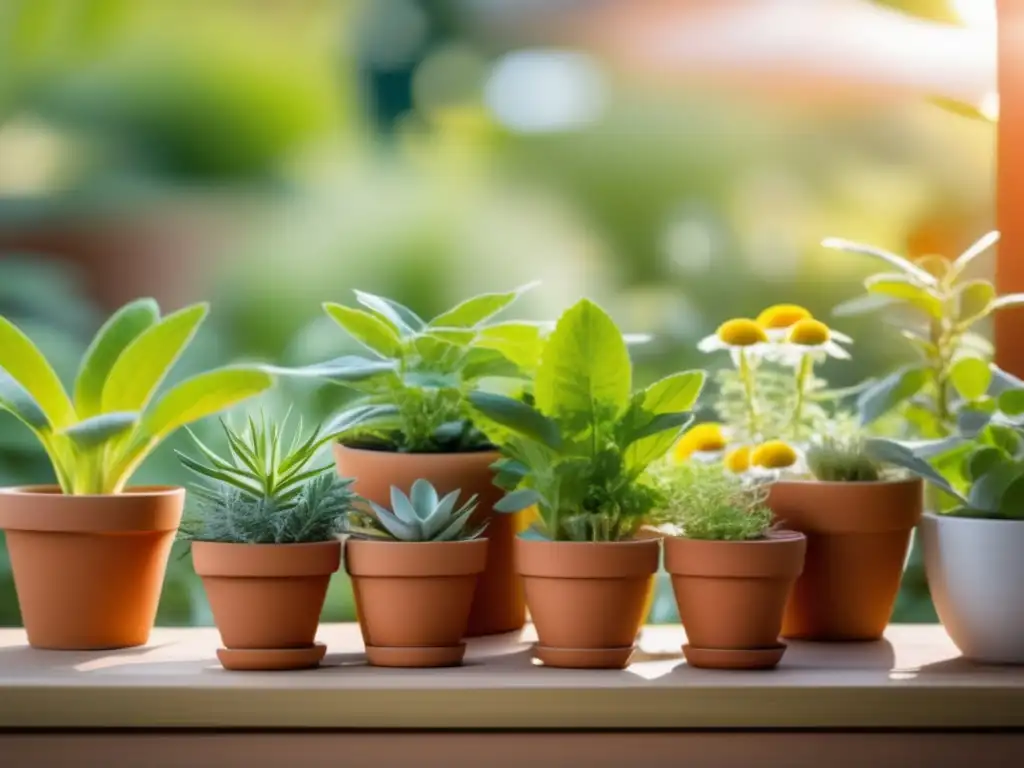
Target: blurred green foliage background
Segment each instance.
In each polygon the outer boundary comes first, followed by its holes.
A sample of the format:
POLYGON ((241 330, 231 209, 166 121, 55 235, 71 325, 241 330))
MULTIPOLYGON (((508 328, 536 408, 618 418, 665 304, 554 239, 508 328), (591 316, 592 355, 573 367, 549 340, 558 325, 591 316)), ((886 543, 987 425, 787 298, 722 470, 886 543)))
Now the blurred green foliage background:
MULTIPOLYGON (((584 293, 604 303, 627 331, 652 333, 655 341, 636 349, 637 369, 645 381, 677 369, 716 364, 695 352, 695 342, 731 315, 752 315, 772 302, 797 302, 826 318, 831 306, 853 295, 872 265, 818 248, 822 236, 839 235, 914 253, 955 252, 991 226, 993 126, 949 114, 917 98, 861 98, 847 105, 815 97, 774 100, 771 81, 760 94, 632 76, 571 37, 538 40, 535 29, 547 27, 544 4, 447 0, 297 1, 0 0, 0 313, 23 326, 69 379, 92 333, 110 309, 138 295, 154 295, 169 309, 199 298, 215 302, 211 322, 175 372, 175 380, 215 360, 257 358, 286 363, 310 362, 346 351, 340 332, 320 315, 322 300, 349 301, 353 287, 392 296, 423 313, 435 312, 470 293, 543 280, 520 311, 548 319, 584 293)), ((907 354, 899 341, 870 319, 839 325, 857 339, 854 362, 830 362, 824 372, 839 386, 882 372, 907 354)), ((0 483, 49 482, 48 465, 13 420, 0 413, 0 483)), ((207 606, 187 559, 174 557, 159 616, 162 624, 209 623, 207 606)), ((274 410, 291 407, 316 420, 342 404, 347 394, 329 387, 288 385, 259 405, 274 410)), ((918 562, 911 563, 896 620, 934 620, 918 562)), ((183 444, 180 434, 148 461, 138 481, 188 482, 172 452, 183 444)), ((951 3, 889 0, 881 4, 948 24, 958 21, 951 3)), ((0 548, 0 624, 19 623, 8 564, 0 548)), ((353 617, 347 586, 339 575, 324 614, 329 621, 353 617)), ((656 620, 674 620, 670 594, 664 590, 655 606, 656 620)))

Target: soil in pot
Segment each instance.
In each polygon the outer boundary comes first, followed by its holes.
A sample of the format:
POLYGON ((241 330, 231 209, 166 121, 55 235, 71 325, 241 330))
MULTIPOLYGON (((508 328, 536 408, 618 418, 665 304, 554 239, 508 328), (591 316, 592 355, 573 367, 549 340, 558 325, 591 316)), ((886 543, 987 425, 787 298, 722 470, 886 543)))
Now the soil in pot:
POLYGON ((30 645, 37 648, 59 650, 98 650, 139 646, 148 642, 156 614, 170 551, 182 514, 185 492, 182 488, 138 487, 116 495, 65 495, 55 486, 30 486, 0 489, 0 529, 5 530, 18 601, 30 645))
POLYGON ((660 541, 655 538, 618 542, 556 542, 517 538, 515 542, 517 571, 523 576, 527 604, 538 635, 537 657, 548 666, 576 668, 624 668, 632 655, 637 635, 643 622, 660 556, 660 541))
POLYGON ((684 653, 690 665, 714 668, 770 668, 778 664, 784 649, 779 640, 786 601, 803 566, 807 542, 802 534, 786 531, 774 531, 763 539, 747 541, 716 541, 665 537, 665 568, 670 573, 679 614, 688 640, 684 653))
POLYGON ((352 579, 354 595, 369 663, 380 666, 419 667, 460 665, 465 651, 464 637, 479 576, 485 570, 489 544, 483 539, 447 542, 405 542, 377 541, 349 538, 345 545, 345 568, 352 579))
POLYGON ((773 484, 767 503, 783 526, 807 535, 807 552, 804 570, 793 590, 785 612, 782 637, 822 641, 870 641, 880 639, 892 615, 908 553, 912 530, 922 516, 923 488, 920 479, 893 482, 847 483, 783 481, 773 484))
POLYGON ((390 507, 390 491, 392 484, 408 494, 413 483, 420 478, 428 480, 441 496, 460 488, 464 499, 476 493, 478 497, 477 518, 471 525, 490 517, 485 537, 488 542, 486 568, 479 577, 466 633, 469 637, 514 631, 524 627, 526 616, 522 585, 514 572, 513 544, 516 534, 526 528, 530 513, 496 514, 491 509, 503 496, 503 492, 493 485, 493 472, 489 466, 501 456, 495 452, 481 452, 446 454, 413 454, 351 449, 336 443, 335 458, 341 475, 355 478, 352 489, 361 496, 385 507, 390 507))
POLYGON ((196 572, 202 579, 215 621, 225 647, 230 651, 295 651, 291 654, 261 654, 268 661, 260 665, 256 653, 221 654, 222 664, 227 668, 252 669, 291 669, 308 667, 318 652, 314 642, 331 575, 339 569, 342 544, 338 541, 296 544, 243 544, 196 541, 192 543, 193 564, 196 572), (231 662, 236 658, 240 661, 236 668, 231 662))
POLYGON ((937 613, 947 633, 964 656, 976 662, 998 664, 1024 664, 1024 571, 1024 520, 976 519, 928 513, 922 517, 920 533, 928 584, 937 613))

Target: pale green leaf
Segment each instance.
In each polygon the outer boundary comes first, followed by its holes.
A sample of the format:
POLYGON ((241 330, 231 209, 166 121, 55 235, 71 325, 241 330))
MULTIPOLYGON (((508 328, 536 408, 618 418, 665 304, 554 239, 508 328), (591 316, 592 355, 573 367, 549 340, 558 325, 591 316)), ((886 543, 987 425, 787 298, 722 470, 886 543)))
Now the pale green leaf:
POLYGON ((327 314, 357 341, 370 350, 388 358, 397 357, 401 352, 401 340, 395 328, 375 315, 368 312, 334 303, 326 303, 322 306, 327 314))
POLYGON ((843 302, 833 308, 832 315, 836 317, 849 317, 878 311, 900 303, 896 298, 879 294, 865 293, 843 302))
POLYGON ((957 258, 952 265, 950 270, 949 279, 953 280, 963 272, 970 264, 973 260, 985 252, 995 244, 1000 238, 1000 233, 997 231, 991 231, 974 243, 957 258))
POLYGON ((388 322, 403 336, 409 336, 425 328, 425 322, 411 309, 393 300, 362 291, 356 289, 355 294, 358 302, 388 322))
POLYGON ((957 360, 953 365, 950 371, 950 377, 953 385, 962 398, 968 401, 976 400, 984 396, 987 392, 992 379, 992 374, 987 362, 975 357, 964 357, 957 360))
POLYGON ((466 328, 475 327, 494 316, 517 300, 522 294, 535 287, 538 283, 532 283, 509 292, 484 294, 466 300, 431 320, 429 324, 431 328, 443 327, 466 328))
POLYGON ((0 367, 28 393, 54 429, 63 429, 75 423, 77 418, 74 408, 58 377, 41 352, 25 334, 5 318, 0 317, 0 367))
POLYGON ((90 417, 64 430, 60 434, 70 439, 78 448, 87 449, 100 445, 115 437, 125 434, 138 424, 141 414, 137 412, 110 412, 90 417))
POLYGON ((905 275, 883 274, 870 277, 865 281, 865 287, 870 293, 882 295, 904 301, 921 310, 933 318, 941 318, 943 314, 943 303, 929 288, 922 286, 905 275))
POLYGON ((846 252, 872 256, 893 266, 922 285, 934 287, 938 285, 937 279, 925 270, 905 258, 880 248, 854 242, 839 238, 828 238, 821 243, 823 247, 846 252))
POLYGON ((350 355, 324 362, 301 367, 289 368, 274 366, 262 366, 261 370, 273 375, 297 378, 313 378, 322 379, 364 391, 384 390, 399 383, 395 372, 399 365, 397 360, 376 360, 354 355, 350 355))
POLYGON ((956 292, 957 304, 957 321, 962 326, 967 326, 988 314, 992 308, 992 303, 995 298, 995 290, 991 283, 985 280, 972 280, 959 287, 956 292))
POLYGON ((582 416, 591 423, 597 420, 601 411, 615 418, 629 405, 631 389, 631 364, 627 347, 618 328, 609 316, 596 303, 583 299, 563 314, 545 345, 540 366, 535 377, 535 395, 538 408, 544 414, 582 416))
POLYGON ((702 390, 705 380, 705 372, 698 370, 681 372, 670 375, 652 384, 643 391, 643 410, 653 414, 666 414, 691 410, 696 402, 702 390))
POLYGON ((478 333, 472 329, 447 327, 432 327, 423 332, 427 336, 461 347, 466 347, 473 343, 478 333))
POLYGON ((144 331, 128 344, 114 363, 103 389, 102 412, 123 411, 144 411, 153 395, 193 337, 208 312, 207 304, 196 304, 169 315, 144 331))
POLYGON ((129 303, 113 314, 101 328, 92 341, 82 360, 75 383, 74 402, 78 417, 83 419, 101 412, 104 387, 108 377, 118 358, 128 345, 146 330, 159 321, 159 307, 153 299, 147 298, 129 303))
POLYGON ((929 378, 929 371, 923 368, 903 367, 863 391, 857 401, 861 423, 865 425, 873 422, 920 391, 929 378))
POLYGON ((1009 308, 1024 306, 1024 293, 1015 293, 1013 294, 1007 294, 999 296, 992 301, 990 308, 993 311, 1009 308))
POLYGON ((476 341, 475 346, 493 350, 500 353, 524 371, 534 371, 539 364, 544 345, 544 333, 542 327, 536 324, 515 322, 508 322, 491 325, 481 330, 476 341))

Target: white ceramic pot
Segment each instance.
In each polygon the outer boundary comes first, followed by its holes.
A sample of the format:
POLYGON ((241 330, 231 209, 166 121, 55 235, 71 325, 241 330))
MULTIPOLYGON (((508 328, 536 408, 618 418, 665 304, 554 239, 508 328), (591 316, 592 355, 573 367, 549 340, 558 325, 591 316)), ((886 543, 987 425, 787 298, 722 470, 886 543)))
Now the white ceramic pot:
POLYGON ((1024 665, 1024 521, 963 518, 925 513, 919 527, 929 587, 938 615, 950 637, 966 658, 981 662, 1024 665))

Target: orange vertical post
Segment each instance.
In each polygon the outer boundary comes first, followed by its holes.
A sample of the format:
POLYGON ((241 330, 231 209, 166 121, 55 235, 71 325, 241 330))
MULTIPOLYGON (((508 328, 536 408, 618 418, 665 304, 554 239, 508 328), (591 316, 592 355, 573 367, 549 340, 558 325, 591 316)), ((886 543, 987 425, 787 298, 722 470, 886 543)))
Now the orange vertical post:
MULTIPOLYGON (((997 0, 998 24, 998 84, 1000 100, 997 140, 997 228, 1002 232, 997 255, 995 281, 999 294, 1024 293, 1024 3, 1020 0, 997 0)), ((996 364, 1018 377, 1024 377, 1024 308, 1012 308, 998 312, 995 321, 996 364)))

